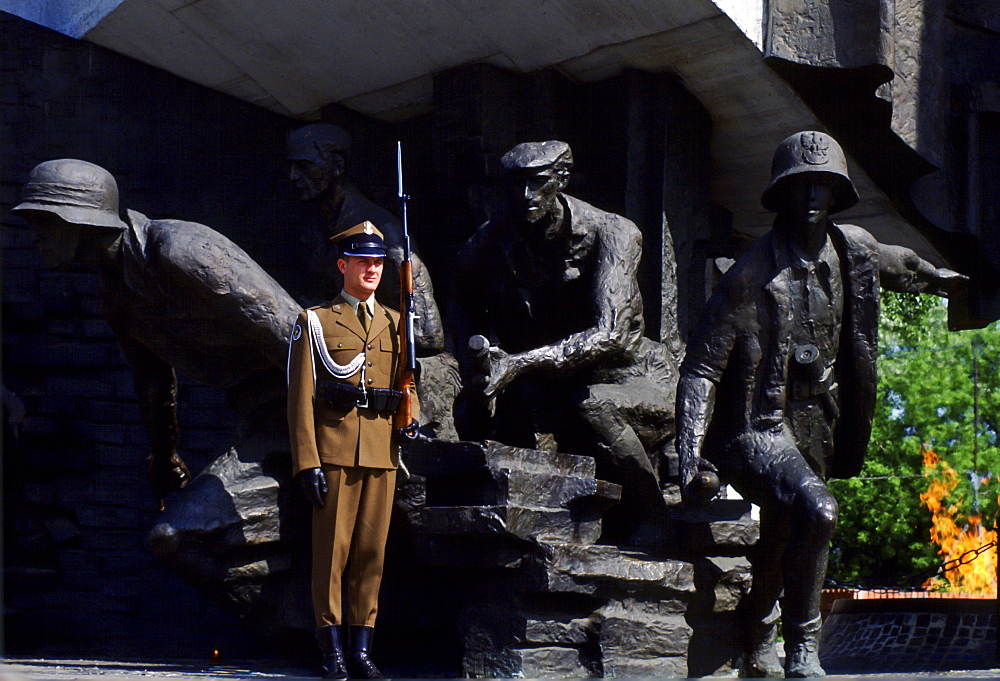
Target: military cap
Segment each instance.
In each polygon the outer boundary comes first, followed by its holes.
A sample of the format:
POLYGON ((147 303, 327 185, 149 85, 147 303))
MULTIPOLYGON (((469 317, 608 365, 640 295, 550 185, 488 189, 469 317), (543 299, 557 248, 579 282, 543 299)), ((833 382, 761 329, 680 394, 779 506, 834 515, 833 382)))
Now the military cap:
POLYGON ((573 162, 571 149, 567 143, 560 141, 552 140, 541 142, 530 142, 518 144, 503 155, 500 160, 502 167, 507 171, 518 169, 537 168, 558 165, 568 169, 573 162))
POLYGON ((772 161, 772 179, 762 195, 761 203, 769 211, 780 212, 786 196, 788 179, 803 172, 824 173, 834 181, 834 197, 829 213, 833 214, 851 207, 859 201, 857 192, 848 174, 846 156, 838 143, 826 133, 815 131, 803 131, 789 136, 779 144, 772 161))
POLYGON ((352 140, 350 134, 341 127, 327 123, 315 123, 294 130, 289 134, 288 141, 291 148, 313 145, 318 149, 330 152, 339 152, 346 155, 350 151, 352 140))
POLYGON ((386 248, 382 233, 369 221, 365 221, 332 237, 330 241, 338 246, 342 256, 381 257, 386 257, 386 248))
POLYGON ((75 159, 57 159, 40 163, 31 172, 22 192, 21 202, 11 210, 16 211, 44 211, 54 213, 67 222, 74 224, 119 229, 126 229, 126 225, 119 217, 119 192, 115 179, 106 169, 86 161, 75 159))

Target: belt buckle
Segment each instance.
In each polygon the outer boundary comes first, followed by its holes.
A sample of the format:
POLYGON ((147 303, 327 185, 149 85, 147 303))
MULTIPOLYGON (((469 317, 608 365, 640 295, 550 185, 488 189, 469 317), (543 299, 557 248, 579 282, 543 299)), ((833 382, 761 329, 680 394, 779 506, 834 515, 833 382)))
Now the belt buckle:
POLYGON ((363 403, 359 400, 357 404, 358 408, 369 408, 369 393, 362 384, 361 389, 362 393, 364 402, 363 403))

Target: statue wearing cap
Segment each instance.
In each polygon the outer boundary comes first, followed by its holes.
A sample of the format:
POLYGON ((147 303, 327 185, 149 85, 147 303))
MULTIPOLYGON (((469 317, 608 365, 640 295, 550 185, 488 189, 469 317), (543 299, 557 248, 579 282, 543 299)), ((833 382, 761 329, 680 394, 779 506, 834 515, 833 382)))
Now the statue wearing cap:
POLYGON ((596 456, 601 476, 623 485, 622 502, 604 516, 605 541, 658 549, 666 534, 666 510, 659 479, 661 449, 672 434, 673 392, 676 370, 662 345, 644 337, 643 307, 637 280, 642 238, 636 224, 564 193, 573 161, 570 146, 561 140, 518 144, 500 158, 510 190, 508 203, 470 238, 458 254, 454 314, 456 351, 464 380, 456 418, 462 439, 495 439, 512 445, 596 456), (490 347, 485 338, 494 338, 498 345, 490 347))
POLYGON ((261 422, 260 411, 281 398, 287 338, 299 307, 284 289, 231 240, 202 224, 172 220, 152 220, 131 209, 120 215, 118 185, 106 169, 79 159, 62 159, 43 162, 32 170, 14 212, 25 217, 38 233, 38 244, 47 267, 59 267, 74 262, 98 269, 102 310, 131 368, 151 450, 149 469, 152 490, 162 508, 164 495, 185 485, 191 476, 177 452, 176 385, 175 371, 199 383, 228 388, 244 424, 261 422))
POLYGON ((403 394, 393 388, 400 359, 400 314, 376 301, 387 249, 382 231, 366 220, 333 237, 339 253, 336 265, 344 280, 343 290, 329 303, 302 311, 293 329, 288 351, 288 414, 293 470, 313 508, 312 533, 312 591, 317 640, 322 651, 325 678, 382 678, 368 654, 377 613, 383 561, 399 463, 399 447, 394 444, 392 420, 403 394), (347 604, 342 603, 342 586, 346 586, 347 604))
POLYGON ((860 227, 832 222, 828 216, 851 207, 859 200, 841 147, 827 133, 807 130, 787 137, 775 151, 771 181, 763 193, 762 204, 777 215, 772 230, 754 242, 721 279, 687 345, 677 396, 677 442, 684 498, 698 504, 693 485, 700 472, 717 470, 740 494, 761 507, 761 534, 753 553, 752 586, 746 606, 744 676, 823 676, 817 652, 820 623, 820 594, 827 567, 829 543, 837 521, 837 505, 824 480, 858 475, 871 432, 876 390, 876 349, 880 286, 897 291, 943 295, 964 276, 926 262, 909 249, 881 244, 860 227), (776 650, 778 617, 783 623, 785 659, 783 670, 776 650))
MULTIPOLYGON (((318 204, 320 222, 302 236, 306 254, 304 273, 307 286, 306 297, 315 300, 327 300, 342 287, 342 277, 334 265, 339 251, 331 245, 330 239, 362 222, 371 222, 383 235, 391 267, 386 268, 382 284, 377 295, 379 301, 391 307, 399 305, 399 267, 402 261, 403 228, 396 217, 364 196, 347 174, 347 164, 351 146, 351 136, 340 127, 326 123, 316 123, 295 130, 289 134, 287 156, 290 167, 290 178, 299 190, 301 199, 318 204)), ((440 352, 444 347, 443 328, 429 273, 418 253, 412 252, 414 298, 414 306, 417 317, 415 328, 415 344, 419 355, 425 356, 440 352)))

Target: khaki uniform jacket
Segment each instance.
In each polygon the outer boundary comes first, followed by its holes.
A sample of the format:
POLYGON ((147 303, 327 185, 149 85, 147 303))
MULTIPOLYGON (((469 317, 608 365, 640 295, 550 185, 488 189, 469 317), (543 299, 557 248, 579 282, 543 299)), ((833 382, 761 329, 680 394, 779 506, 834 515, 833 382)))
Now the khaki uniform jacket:
POLYGON ((358 387, 363 379, 366 388, 392 388, 395 380, 399 353, 399 313, 377 303, 367 337, 351 305, 339 296, 329 304, 312 308, 322 325, 322 341, 334 363, 348 366, 361 352, 365 355, 362 365, 355 373, 342 379, 335 378, 321 358, 308 324, 306 310, 300 313, 290 341, 288 368, 288 416, 294 473, 327 464, 349 467, 366 467, 380 469, 396 469, 399 463, 398 447, 393 446, 391 416, 382 416, 368 409, 335 410, 328 405, 316 387, 320 382, 341 380, 358 387))

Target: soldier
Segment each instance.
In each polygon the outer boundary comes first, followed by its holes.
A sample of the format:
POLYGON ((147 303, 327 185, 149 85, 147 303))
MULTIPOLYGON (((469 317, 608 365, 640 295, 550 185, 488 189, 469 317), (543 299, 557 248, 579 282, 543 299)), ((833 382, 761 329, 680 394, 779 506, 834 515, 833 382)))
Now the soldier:
POLYGON ((288 414, 294 471, 314 508, 312 527, 312 589, 317 638, 323 654, 325 678, 383 678, 368 654, 375 620, 399 457, 398 447, 393 445, 392 418, 403 395, 392 388, 400 359, 399 314, 377 303, 374 296, 380 282, 387 249, 381 233, 369 222, 364 222, 333 237, 341 252, 336 264, 343 277, 343 290, 331 303, 301 312, 293 329, 289 349, 288 376, 288 414), (347 623, 347 654, 345 662, 343 624, 347 623), (342 605, 342 583, 346 581, 347 606, 342 605))
MULTIPOLYGON (((288 160, 291 167, 290 178, 300 190, 300 198, 305 201, 314 201, 318 204, 320 223, 317 230, 303 236, 308 254, 306 272, 313 290, 323 296, 340 287, 343 278, 332 265, 336 258, 336 249, 330 246, 330 238, 364 221, 369 221, 385 235, 388 256, 393 266, 385 270, 385 280, 378 293, 378 300, 394 307, 400 303, 398 269, 402 259, 403 228, 395 216, 366 198, 347 175, 347 162, 351 144, 351 137, 341 127, 318 122, 293 131, 288 137, 288 160)), ((443 328, 429 273, 415 251, 412 255, 414 291, 414 306, 417 317, 415 328, 415 344, 419 355, 424 356, 440 352, 444 346, 443 328)))
POLYGON ((605 523, 606 536, 632 545, 660 548, 664 539, 666 507, 658 479, 660 446, 671 436, 675 369, 663 346, 643 337, 644 323, 637 274, 641 253, 641 233, 633 223, 563 193, 573 161, 570 146, 560 141, 518 144, 501 158, 511 192, 509 202, 471 237, 458 254, 454 312, 456 352, 463 374, 464 391, 456 418, 464 439, 495 438, 511 445, 596 455, 601 474, 623 485, 620 517, 605 523), (469 349, 469 340, 476 335, 495 336, 500 344, 477 355, 469 349))
POLYGON ((876 348, 880 285, 891 290, 944 295, 963 275, 933 266, 908 249, 881 244, 860 227, 833 223, 828 216, 853 206, 858 200, 840 145, 825 133, 808 131, 786 137, 773 156, 772 179, 761 198, 764 207, 778 214, 772 230, 754 242, 722 278, 687 346, 677 395, 678 447, 684 496, 692 500, 697 472, 719 470, 744 497, 761 506, 760 538, 752 555, 752 588, 748 597, 744 676, 810 677, 824 675, 817 654, 821 594, 838 507, 824 480, 854 476, 860 471, 871 431, 876 389, 876 348), (783 671, 775 647, 779 614, 783 621, 785 656, 783 671), (781 613, 777 602, 784 591, 781 613))
POLYGON ((120 218, 117 182, 107 170, 82 160, 65 159, 42 162, 32 170, 18 206, 12 210, 25 216, 36 231, 45 266, 55 269, 75 262, 99 271, 101 309, 133 372, 134 383, 151 449, 149 464, 150 485, 161 511, 165 495, 186 485, 191 475, 176 450, 178 430, 176 414, 176 370, 200 383, 227 388, 244 424, 253 423, 262 404, 281 399, 281 368, 285 362, 288 335, 298 309, 295 301, 234 242, 204 225, 176 220, 152 220, 130 209, 120 218))

